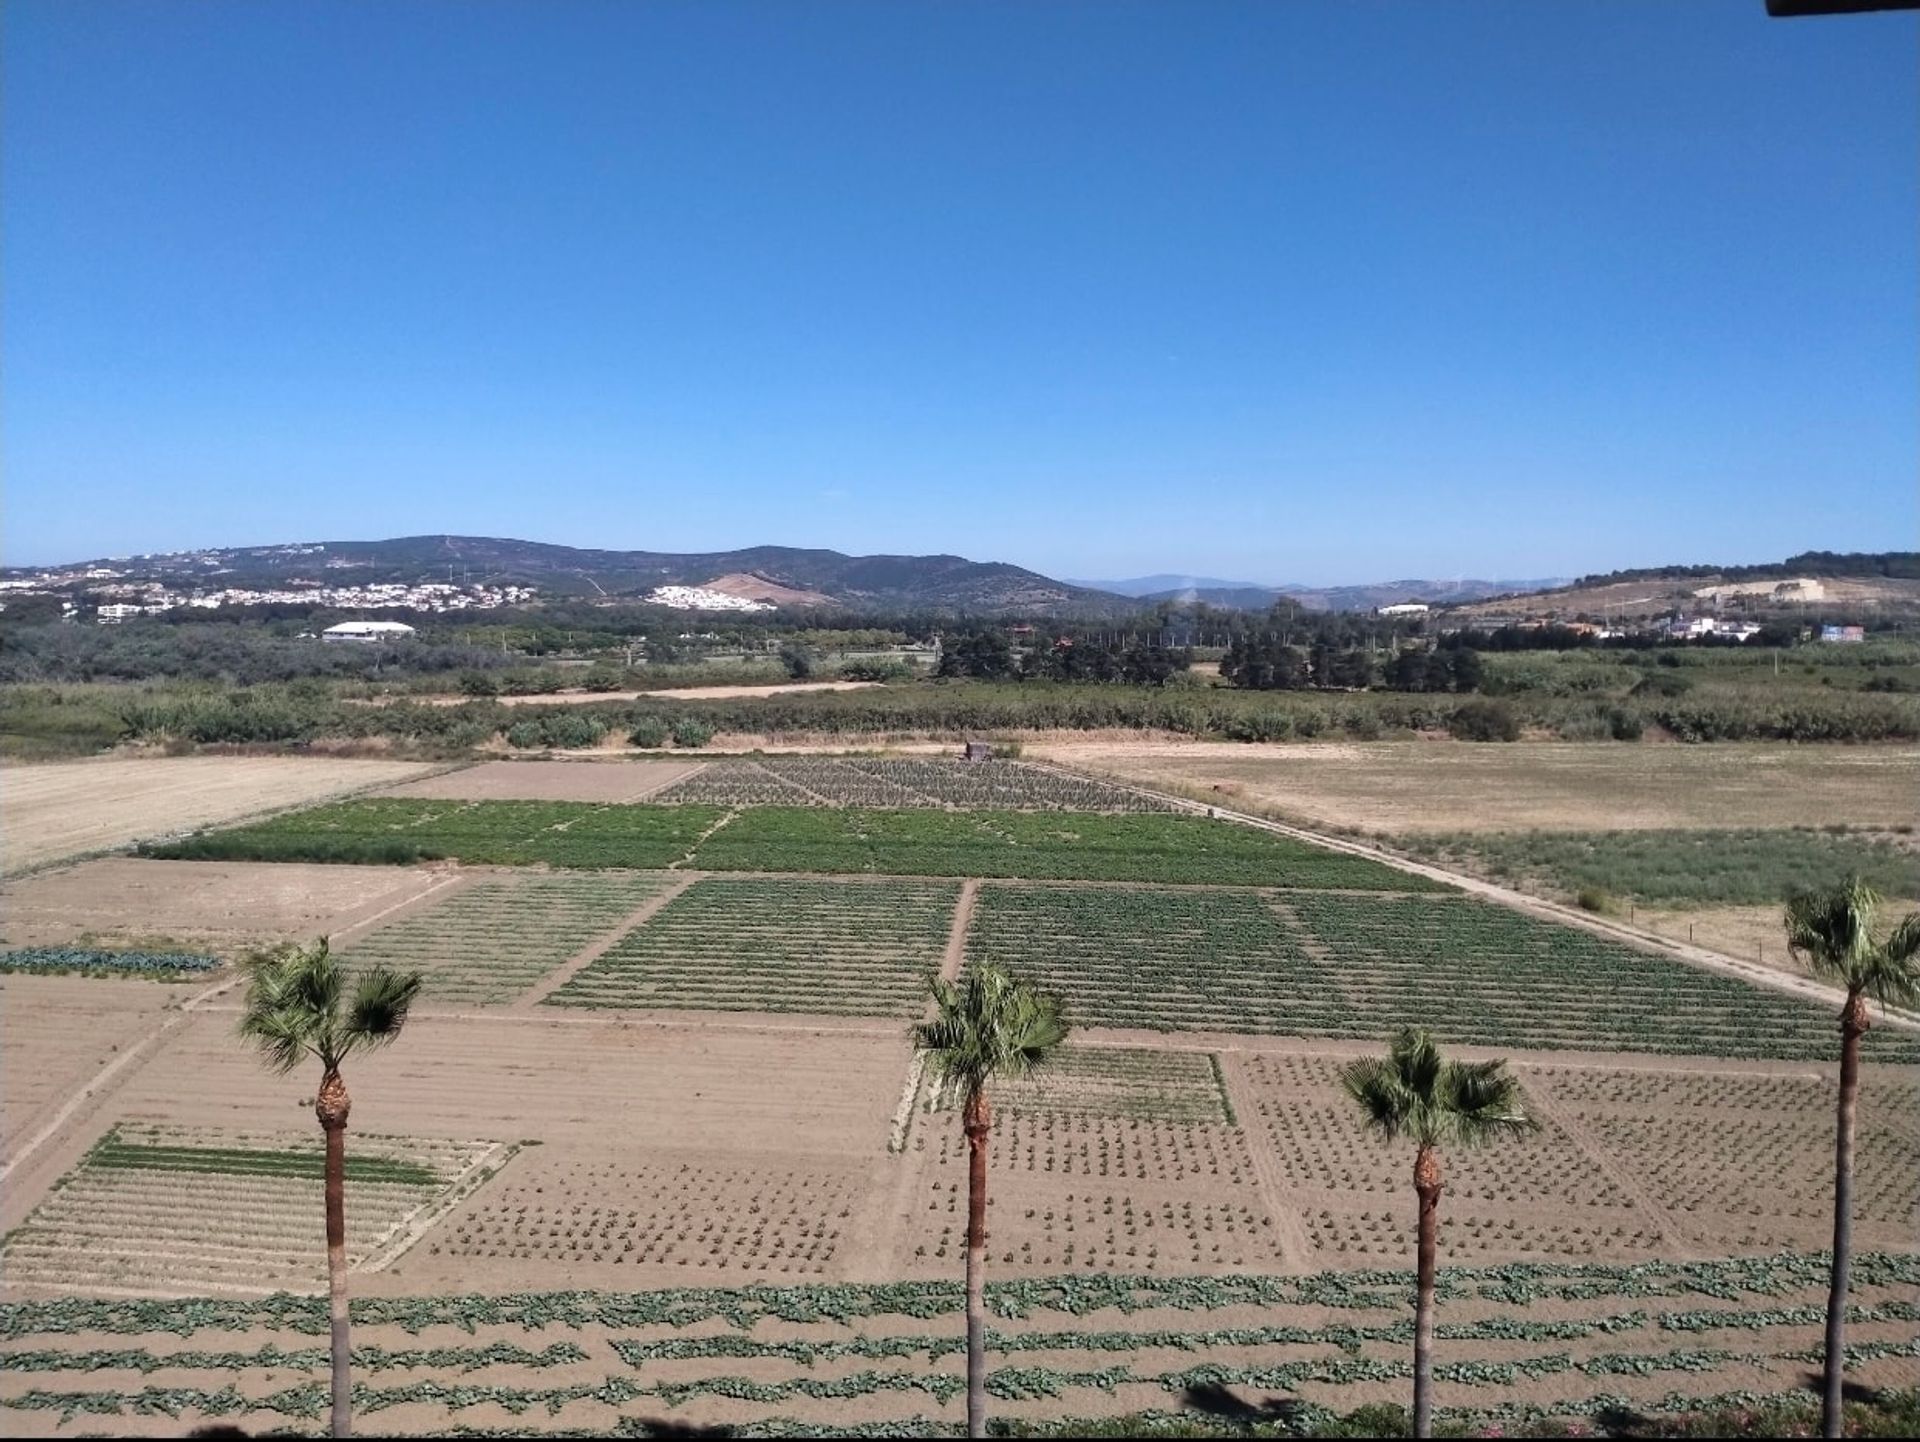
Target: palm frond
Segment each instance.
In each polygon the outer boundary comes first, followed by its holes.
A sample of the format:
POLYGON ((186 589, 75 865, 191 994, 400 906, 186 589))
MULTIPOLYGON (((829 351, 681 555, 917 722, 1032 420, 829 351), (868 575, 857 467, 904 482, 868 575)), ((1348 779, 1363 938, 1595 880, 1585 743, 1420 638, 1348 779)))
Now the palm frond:
POLYGON ((1920 1001, 1920 912, 1914 912, 1898 924, 1884 941, 1875 946, 1867 968, 1865 990, 1885 1007, 1911 1007, 1920 1001))
POLYGON ((398 1035, 423 984, 420 972, 401 973, 383 966, 376 966, 363 973, 357 981, 341 1037, 346 1051, 359 1046, 376 1047, 388 1043, 398 1035))
POLYGON ((1427 1030, 1407 1027, 1392 1039, 1387 1057, 1362 1058, 1341 1069, 1342 1086, 1364 1113, 1367 1125, 1388 1142, 1407 1136, 1423 1147, 1440 1147, 1454 1143, 1474 1145, 1504 1133, 1527 1130, 1536 1125, 1525 1112, 1523 1092, 1503 1061, 1447 1063, 1427 1030))
POLYGON ((1365 1058, 1350 1063, 1341 1070, 1340 1079, 1345 1090, 1360 1106, 1369 1124, 1387 1141, 1397 1141, 1411 1115, 1411 1100, 1391 1059, 1365 1058))
POLYGON ((244 964, 247 976, 246 1002, 238 1029, 241 1035, 254 1042, 271 1068, 287 1072, 309 1053, 327 1058, 333 1021, 333 1009, 323 1003, 330 990, 337 996, 337 982, 330 983, 326 975, 335 966, 323 941, 310 948, 287 944, 250 956, 244 964))
POLYGON ((1828 890, 1800 892, 1790 899, 1783 914, 1789 952, 1814 975, 1854 991, 1863 989, 1873 950, 1873 920, 1881 898, 1859 876, 1852 876, 1828 890))
POLYGON ((1453 1119, 1454 1138, 1467 1145, 1476 1145, 1503 1133, 1518 1133, 1537 1129, 1539 1123, 1526 1112, 1522 1088, 1502 1060, 1474 1063, 1448 1063, 1443 1074, 1441 1088, 1444 1108, 1453 1119))
POLYGON ((976 1095, 995 1077, 1020 1077, 1045 1064, 1070 1031, 1058 999, 994 964, 984 964, 970 969, 957 984, 935 978, 929 983, 937 1014, 913 1028, 914 1045, 924 1054, 931 1069, 963 1099, 976 1095))

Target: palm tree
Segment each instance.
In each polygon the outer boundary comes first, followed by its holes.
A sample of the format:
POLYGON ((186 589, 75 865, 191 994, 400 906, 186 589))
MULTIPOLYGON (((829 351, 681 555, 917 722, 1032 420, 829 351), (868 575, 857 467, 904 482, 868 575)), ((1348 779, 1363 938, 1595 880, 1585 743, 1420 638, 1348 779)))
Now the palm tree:
POLYGON ((256 1045, 274 1071, 287 1074, 311 1055, 323 1068, 314 1108, 326 1140, 324 1175, 331 1332, 332 1394, 332 1436, 347 1437, 350 1431, 350 1357, 344 1219, 345 1132, 351 1101, 339 1069, 350 1054, 389 1043, 399 1034, 422 984, 420 973, 401 974, 379 966, 360 973, 348 996, 347 979, 323 937, 307 948, 287 944, 248 959, 248 991, 239 1033, 256 1045))
POLYGON ((1414 1436, 1432 1436, 1432 1353, 1438 1208, 1443 1187, 1440 1148, 1453 1145, 1474 1146, 1500 1136, 1533 1129, 1537 1124, 1525 1112, 1522 1091, 1503 1060, 1474 1063, 1444 1061, 1428 1031, 1409 1027, 1393 1038, 1387 1057, 1360 1059, 1342 1068, 1341 1083, 1365 1113, 1369 1126, 1389 1142, 1408 1136, 1416 1145, 1413 1179, 1419 1201, 1415 1349, 1414 1436))
POLYGON ((1877 998, 1883 1007, 1911 1005, 1920 994, 1920 913, 1907 917, 1885 940, 1875 940, 1874 919, 1881 898, 1856 875, 1827 891, 1802 893, 1787 903, 1785 921, 1789 951, 1816 977, 1845 988, 1846 999, 1840 1014, 1842 1044, 1835 1157, 1834 1224, 1825 1353, 1823 1436, 1839 1438, 1843 1422, 1844 1320, 1850 1262, 1853 1147, 1858 1096, 1860 1039, 1870 1027, 1867 996, 1877 998))
POLYGON ((937 1015, 914 1028, 914 1043, 949 1094, 960 1100, 969 1154, 969 1207, 966 1246, 967 1421, 969 1438, 985 1437, 984 1281, 986 1260, 987 1164, 992 1115, 987 1084, 997 1077, 1019 1077, 1044 1064, 1062 1043, 1069 1029, 1057 999, 994 964, 974 966, 957 985, 937 978, 931 983, 937 1015))

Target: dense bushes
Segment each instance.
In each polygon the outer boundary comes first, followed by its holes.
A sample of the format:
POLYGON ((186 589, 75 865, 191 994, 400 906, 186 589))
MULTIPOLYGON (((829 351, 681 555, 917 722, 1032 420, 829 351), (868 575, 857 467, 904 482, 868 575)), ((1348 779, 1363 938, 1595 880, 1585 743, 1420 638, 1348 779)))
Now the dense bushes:
POLYGON ((345 703, 318 686, 267 686, 223 692, 202 688, 154 689, 115 702, 92 692, 56 706, 47 692, 13 693, 0 708, 0 736, 17 713, 37 730, 71 724, 135 741, 193 744, 273 744, 382 738, 438 755, 465 751, 503 733, 519 749, 590 747, 611 730, 639 746, 703 746, 717 733, 867 735, 882 733, 992 735, 1029 730, 1152 730, 1244 741, 1281 741, 1340 735, 1360 739, 1440 731, 1474 739, 1510 739, 1527 729, 1543 729, 1568 740, 1634 739, 1652 725, 1682 740, 1888 741, 1920 738, 1920 701, 1906 695, 1809 688, 1781 696, 1697 689, 1682 697, 1645 699, 1530 693, 1495 700, 1429 692, 1315 693, 1029 682, 909 684, 841 692, 804 692, 682 701, 653 697, 570 705, 508 707, 488 697, 452 706, 345 703))
POLYGON ((1521 728, 1519 719, 1507 705, 1497 700, 1473 700, 1458 707, 1448 721, 1449 734, 1456 739, 1475 741, 1516 741, 1519 737, 1521 728))

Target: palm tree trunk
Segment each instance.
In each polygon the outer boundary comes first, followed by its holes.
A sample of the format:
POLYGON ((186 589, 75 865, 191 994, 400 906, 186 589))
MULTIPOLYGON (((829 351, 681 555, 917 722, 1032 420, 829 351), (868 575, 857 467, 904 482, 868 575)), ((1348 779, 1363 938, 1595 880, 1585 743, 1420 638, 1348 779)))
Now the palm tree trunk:
POLYGON ((1831 1279, 1825 1340, 1825 1372, 1822 1416, 1823 1438, 1839 1438, 1843 1428, 1844 1340, 1844 1316, 1849 1288, 1853 1154, 1859 1075, 1859 1042, 1869 1024, 1864 995, 1852 992, 1842 1013, 1842 1044, 1835 1158, 1834 1209, 1831 1279))
POLYGON ((1413 1178, 1419 1200, 1418 1222, 1414 1381, 1414 1437, 1432 1437, 1432 1351, 1434 1328, 1438 1210, 1443 1184, 1439 1155, 1432 1147, 1422 1146, 1417 1151, 1413 1178))
POLYGON ((336 1438, 349 1437, 351 1427, 351 1353, 349 1327, 344 1207, 344 1137, 351 1099, 337 1070, 325 1073, 315 1106, 326 1140, 324 1178, 331 1337, 332 1402, 331 1433, 336 1438))
POLYGON ((984 1290, 987 1232, 987 1176, 988 1144, 992 1120, 991 1107, 983 1090, 967 1098, 963 1121, 969 1152, 969 1201, 965 1272, 967 1351, 967 1437, 986 1437, 986 1365, 984 1335, 984 1290))

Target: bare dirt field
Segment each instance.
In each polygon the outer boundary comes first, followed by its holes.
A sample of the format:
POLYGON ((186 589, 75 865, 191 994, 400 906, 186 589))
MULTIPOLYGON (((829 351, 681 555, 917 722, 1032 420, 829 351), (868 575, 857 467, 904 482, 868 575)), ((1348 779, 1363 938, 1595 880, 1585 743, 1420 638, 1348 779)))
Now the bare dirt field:
MULTIPOLYGON (((435 1174, 424 1187, 348 1184, 355 1294, 387 1318, 360 1323, 354 1341, 386 1359, 357 1378, 367 1430, 441 1432, 453 1423, 554 1430, 799 1421, 912 1427, 959 1414, 956 1296, 966 1177, 956 1118, 916 1086, 901 1022, 820 1026, 780 1016, 459 1014, 424 1010, 393 1049, 354 1061, 351 1157, 408 1156, 435 1174), (807 1288, 879 1284, 870 1307, 826 1313, 807 1288), (557 1309, 443 1299, 566 1292, 557 1309)), ((1410 1262, 1406 1156, 1363 1135, 1334 1079, 1338 1064, 1370 1046, 1228 1036, 1148 1037, 1090 1032, 1063 1080, 1003 1097, 993 1152, 992 1276, 1038 1289, 1020 1313, 993 1318, 992 1366, 1031 1380, 995 1400, 996 1415, 1034 1419, 1177 1407, 1203 1378, 1218 1397, 1257 1409, 1284 1397, 1343 1408, 1404 1398, 1404 1290, 1375 1272, 1410 1262), (1118 1277, 1127 1307, 1089 1300, 1118 1277), (1057 1299, 1045 1279, 1065 1276, 1079 1298, 1057 1299)), ((1496 1153, 1451 1157, 1441 1245, 1447 1277, 1441 1362, 1480 1370, 1441 1378, 1443 1408, 1567 1403, 1602 1394, 1653 1404, 1674 1391, 1797 1388, 1818 1335, 1831 1081, 1820 1067, 1522 1052, 1513 1056, 1545 1129, 1496 1153), (1490 1269, 1518 1260, 1543 1267, 1525 1293, 1490 1269)), ((0 1347, 0 1409, 19 1433, 178 1432, 219 1389, 254 1427, 310 1417, 299 1382, 323 1375, 324 1333, 291 1330, 284 1301, 245 1310, 267 1284, 314 1296, 323 1282, 314 1184, 103 1168, 100 1141, 227 1149, 311 1146, 310 1076, 272 1077, 235 1042, 230 998, 204 1003, 20 1168, 0 1204, 9 1249, 0 1309, 42 1299, 182 1294, 227 1298, 225 1322, 168 1313, 172 1336, 77 1313, 52 1333, 19 1326, 0 1347)), ((1904 1256, 1920 1199, 1920 1143, 1912 1072, 1870 1066, 1864 1086, 1855 1381, 1912 1386, 1920 1272, 1904 1256)), ((24 1027, 24 1065, 67 1086, 115 1042, 24 1027)), ((32 980, 39 1017, 142 984, 32 980)))
POLYGON ((388 788, 379 794, 390 796, 469 800, 515 799, 622 803, 642 801, 675 782, 699 772, 706 763, 698 761, 628 760, 619 762, 555 761, 506 761, 488 762, 388 788))
POLYGON ((4 838, 0 838, 0 875, 67 857, 125 845, 137 840, 298 805, 423 775, 434 767, 417 763, 325 758, 196 756, 175 758, 99 759, 0 768, 0 812, 4 812, 4 838))
POLYGON ((396 867, 250 863, 200 863, 105 857, 0 883, 0 929, 9 945, 66 945, 84 941, 143 941, 159 938, 205 945, 223 956, 257 943, 343 932, 395 911, 449 884, 449 873, 396 867))
POLYGON ((1920 749, 1912 746, 1804 746, 1730 743, 1707 746, 1541 742, 1478 744, 1435 739, 1400 742, 1259 744, 1097 740, 1030 743, 1027 754, 1149 785, 1167 785, 1194 795, 1217 794, 1224 804, 1330 827, 1387 834, 1429 831, 1552 829, 1578 830, 1850 824, 1891 826, 1911 823, 1920 749))
MULTIPOLYGON (((1676 941, 1688 941, 1721 954, 1754 961, 1789 973, 1802 974, 1806 968, 1790 956, 1783 943, 1782 914, 1780 905, 1694 908, 1664 908, 1636 907, 1632 916, 1633 924, 1676 941)), ((1897 898, 1884 902, 1883 924, 1892 925, 1919 908, 1897 898)))

